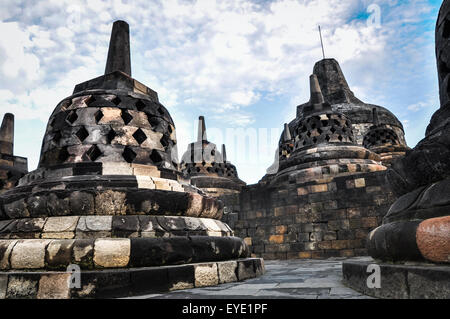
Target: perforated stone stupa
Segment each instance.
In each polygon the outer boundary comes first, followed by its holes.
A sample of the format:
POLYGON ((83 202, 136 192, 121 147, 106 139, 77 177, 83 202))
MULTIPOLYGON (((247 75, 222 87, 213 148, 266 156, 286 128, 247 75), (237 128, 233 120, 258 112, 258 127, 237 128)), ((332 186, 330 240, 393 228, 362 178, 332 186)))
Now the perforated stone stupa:
POLYGON ((286 126, 279 142, 276 160, 258 184, 245 187, 241 194, 241 210, 239 220, 234 228, 238 234, 250 243, 252 252, 267 259, 347 257, 367 254, 365 239, 368 233, 380 224, 385 211, 394 200, 392 192, 385 184, 386 166, 394 156, 401 156, 406 147, 402 125, 392 113, 382 107, 365 103, 356 98, 350 90, 337 61, 333 59, 326 59, 316 63, 313 74, 310 78, 311 96, 308 102, 297 107, 297 117, 286 126), (390 139, 384 137, 388 132, 392 135, 390 139), (363 144, 365 136, 369 149, 363 144))
POLYGON ((151 292, 207 286, 254 277, 264 272, 262 259, 247 259, 248 249, 243 240, 233 236, 233 232, 221 219, 223 212, 223 204, 185 181, 178 170, 175 125, 166 108, 159 102, 157 93, 131 77, 129 25, 122 21, 116 21, 113 27, 105 75, 77 85, 72 95, 59 103, 50 117, 43 142, 39 168, 20 179, 18 186, 0 195, 0 253, 0 298, 81 298, 115 296, 126 296, 151 292), (67 266, 71 270, 80 268, 80 287, 72 286, 75 274, 66 272, 67 266))
POLYGON ((224 211, 225 215, 223 219, 233 224, 237 217, 240 207, 240 203, 239 199, 242 188, 246 183, 239 179, 236 167, 232 163, 227 160, 226 147, 223 145, 220 153, 216 145, 207 139, 206 126, 204 116, 199 116, 198 135, 197 141, 188 145, 188 150, 184 153, 181 163, 181 170, 185 178, 190 180, 191 184, 201 189, 210 196, 219 199, 224 205, 224 211))

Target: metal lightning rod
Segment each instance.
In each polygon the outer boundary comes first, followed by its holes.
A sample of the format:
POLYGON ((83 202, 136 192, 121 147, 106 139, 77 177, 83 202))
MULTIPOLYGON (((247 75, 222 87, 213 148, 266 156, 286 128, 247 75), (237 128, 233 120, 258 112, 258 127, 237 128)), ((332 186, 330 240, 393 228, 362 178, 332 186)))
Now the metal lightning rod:
POLYGON ((325 59, 324 47, 323 42, 321 31, 321 29, 320 25, 318 26, 319 30, 320 37, 322 50, 323 55, 323 59, 325 59))

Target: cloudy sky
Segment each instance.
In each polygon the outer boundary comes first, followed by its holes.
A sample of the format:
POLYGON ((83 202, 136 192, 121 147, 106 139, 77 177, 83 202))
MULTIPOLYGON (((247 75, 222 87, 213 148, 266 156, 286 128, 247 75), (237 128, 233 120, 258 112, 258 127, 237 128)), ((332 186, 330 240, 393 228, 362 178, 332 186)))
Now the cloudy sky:
POLYGON ((175 121, 180 157, 195 134, 196 120, 200 114, 206 117, 209 139, 217 144, 226 143, 228 156, 236 165, 241 178, 249 183, 258 182, 273 161, 276 145, 284 123, 294 119, 296 106, 308 100, 308 78, 315 64, 322 56, 317 27, 322 27, 326 56, 337 58, 352 89, 358 97, 366 102, 385 106, 397 115, 404 125, 408 144, 413 147, 423 136, 431 115, 438 107, 438 88, 434 46, 434 28, 441 0, 273 0, 140 0, 86 1, 76 0, 0 0, 0 117, 7 111, 16 115, 15 154, 28 157, 30 170, 37 168, 42 139, 49 116, 58 102, 69 95, 76 84, 103 74, 112 22, 119 19, 130 23, 133 77, 157 91, 161 101, 168 109, 175 121), (236 134, 245 134, 253 144, 247 151, 231 137, 236 134))

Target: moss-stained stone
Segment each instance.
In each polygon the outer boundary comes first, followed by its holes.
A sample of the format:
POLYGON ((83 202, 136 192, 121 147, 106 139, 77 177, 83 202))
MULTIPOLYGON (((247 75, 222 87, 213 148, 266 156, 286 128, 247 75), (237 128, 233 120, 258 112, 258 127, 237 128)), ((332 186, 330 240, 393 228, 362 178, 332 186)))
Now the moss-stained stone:
POLYGON ((0 240, 0 269, 2 270, 6 270, 10 269, 10 258, 11 252, 13 248, 16 244, 18 240, 0 240))
POLYGON ((256 259, 254 259, 254 264, 255 276, 260 276, 264 275, 266 271, 264 261, 264 259, 260 258, 256 259))
POLYGON ((42 233, 41 236, 42 239, 71 239, 75 238, 75 233, 73 232, 53 232, 49 233, 42 233))
POLYGON ((46 219, 44 218, 34 218, 30 219, 22 219, 17 222, 15 229, 16 232, 24 233, 28 233, 37 232, 35 233, 41 232, 43 228, 46 221, 46 219))
POLYGON ((8 275, 0 275, 0 300, 6 298, 7 287, 8 283, 8 275))
POLYGON ((11 299, 32 299, 36 298, 38 290, 38 285, 40 277, 38 274, 28 274, 26 275, 23 274, 19 275, 9 275, 8 286, 6 296, 6 298, 11 299))
POLYGON ((50 193, 48 196, 48 200, 47 205, 49 213, 52 216, 67 216, 71 214, 71 211, 69 199, 67 193, 50 193))
POLYGON ((94 196, 92 194, 85 192, 75 191, 71 193, 69 200, 71 209, 74 215, 76 214, 79 215, 93 215, 95 210, 94 196))
POLYGON ((60 274, 42 275, 39 284, 39 288, 37 296, 38 299, 70 299, 70 283, 71 273, 62 273, 60 274))
POLYGON ((107 231, 105 232, 111 231, 112 227, 112 216, 82 216, 79 221, 78 224, 77 228, 77 232, 86 232, 95 231, 93 232, 100 231, 107 231))
POLYGON ((169 232, 174 231, 182 231, 186 230, 186 224, 184 218, 176 216, 175 217, 157 216, 157 221, 158 223, 164 230, 169 232))
POLYGON ((213 264, 201 264, 195 265, 195 287, 202 287, 213 286, 218 285, 219 282, 217 264, 215 263, 213 264))
POLYGON ((47 213, 47 204, 48 200, 47 196, 32 196, 27 199, 27 207, 31 216, 34 217, 41 216, 45 216, 47 213))
POLYGON ((195 194, 189 194, 189 198, 188 207, 186 214, 188 216, 194 217, 198 217, 201 215, 203 208, 203 198, 201 195, 195 194))
POLYGON ((47 247, 46 261, 49 268, 54 269, 64 269, 71 263, 74 240, 55 240, 50 242, 50 243, 47 247))
POLYGON ((254 269, 254 265, 253 260, 244 260, 242 261, 238 261, 238 277, 239 281, 242 281, 248 279, 253 278, 255 273, 254 269))
POLYGON ((226 283, 235 282, 238 280, 237 277, 237 268, 238 266, 236 261, 230 261, 228 262, 221 262, 217 263, 218 267, 219 281, 219 283, 226 283))
POLYGON ((204 225, 209 231, 217 232, 221 232, 221 229, 217 224, 215 220, 207 218, 201 218, 201 221, 204 225))
POLYGON ((185 266, 171 267, 168 268, 169 288, 170 291, 178 290, 194 288, 195 278, 195 270, 194 266, 190 265, 185 266))
POLYGON ((68 216, 64 217, 52 217, 48 218, 45 224, 44 228, 44 232, 61 233, 70 232, 74 232, 77 226, 78 220, 79 222, 79 217, 75 216, 68 216))
POLYGON ((4 205, 4 211, 7 216, 12 219, 25 218, 30 217, 30 214, 27 208, 27 206, 24 199, 20 199, 11 203, 5 204, 4 205))
POLYGON ((86 269, 94 268, 93 267, 94 245, 95 240, 91 239, 83 239, 74 241, 73 250, 73 254, 72 259, 74 264, 78 264, 81 268, 86 269))
POLYGON ((101 215, 126 215, 126 207, 125 203, 126 195, 124 192, 120 192, 108 190, 99 194, 95 197, 95 206, 96 214, 101 215))
POLYGON ((50 241, 48 240, 23 240, 25 241, 20 241, 15 245, 11 254, 11 268, 18 269, 37 269, 44 268, 45 264, 45 257, 46 247, 50 241))
POLYGON ((139 225, 139 221, 138 216, 113 216, 112 221, 112 233, 114 237, 138 237, 139 225))
POLYGON ((200 219, 192 217, 186 217, 184 218, 186 225, 186 226, 189 230, 193 231, 197 231, 206 230, 206 228, 204 224, 202 223, 200 219))
POLYGON ((94 262, 97 266, 105 268, 111 268, 126 267, 128 264, 130 259, 131 243, 129 239, 96 239, 94 246, 94 262))

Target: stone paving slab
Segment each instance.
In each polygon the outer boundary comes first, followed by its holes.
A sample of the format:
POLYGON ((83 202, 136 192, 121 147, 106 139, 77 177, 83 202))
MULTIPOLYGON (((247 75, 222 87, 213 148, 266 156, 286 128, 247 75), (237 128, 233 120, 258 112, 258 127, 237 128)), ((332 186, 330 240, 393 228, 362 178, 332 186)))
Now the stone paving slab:
POLYGON ((372 260, 368 257, 347 258, 335 258, 324 260, 293 260, 265 261, 266 273, 264 276, 242 282, 226 284, 214 287, 200 288, 179 291, 163 294, 155 294, 136 297, 140 299, 259 299, 371 299, 345 286, 342 281, 342 261, 357 261, 372 260))

